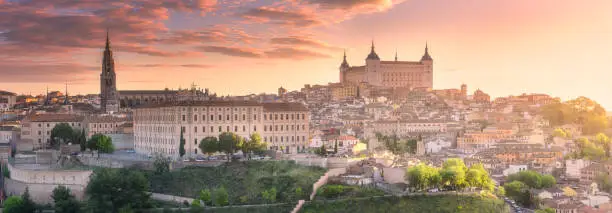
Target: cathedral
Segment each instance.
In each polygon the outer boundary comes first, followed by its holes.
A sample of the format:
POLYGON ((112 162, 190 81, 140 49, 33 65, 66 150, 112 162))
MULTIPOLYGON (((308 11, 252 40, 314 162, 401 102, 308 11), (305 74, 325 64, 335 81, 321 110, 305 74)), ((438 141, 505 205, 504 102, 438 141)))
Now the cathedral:
POLYGON ((102 112, 106 113, 117 112, 119 111, 119 95, 117 91, 116 84, 116 76, 113 57, 112 52, 110 49, 110 44, 109 37, 107 31, 106 44, 105 49, 103 55, 102 67, 102 71, 100 75, 100 84, 101 88, 100 92, 101 108, 102 112))
POLYGON ((427 44, 425 48, 425 52, 420 61, 398 61, 396 53, 395 60, 391 61, 381 61, 375 50, 374 44, 372 41, 371 51, 365 60, 365 66, 350 66, 346 59, 346 52, 344 55, 344 59, 339 68, 340 78, 340 83, 349 84, 354 84, 365 83, 372 86, 386 88, 421 88, 432 89, 433 85, 433 59, 429 54, 427 44))

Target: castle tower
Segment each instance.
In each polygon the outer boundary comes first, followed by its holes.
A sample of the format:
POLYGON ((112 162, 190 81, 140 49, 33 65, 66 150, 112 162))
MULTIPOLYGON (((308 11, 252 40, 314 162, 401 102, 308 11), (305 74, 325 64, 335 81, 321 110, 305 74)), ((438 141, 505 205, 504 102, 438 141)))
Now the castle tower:
POLYGON ((424 84, 426 85, 422 85, 420 86, 426 87, 430 89, 433 89, 433 60, 431 56, 429 55, 428 50, 428 45, 426 42, 425 52, 420 61, 424 66, 425 64, 425 68, 424 84))
POLYGON ((371 85, 380 86, 381 86, 382 82, 380 81, 379 76, 377 72, 380 67, 380 59, 376 52, 375 51, 374 41, 372 41, 371 47, 371 51, 367 57, 366 60, 365 81, 370 83, 371 85))
POLYGON ((101 88, 100 92, 101 108, 102 112, 107 113, 115 112, 119 111, 119 94, 117 93, 116 82, 116 75, 114 67, 114 61, 110 47, 109 35, 107 30, 106 43, 105 49, 103 55, 102 67, 102 71, 100 75, 100 84, 101 88))
POLYGON ((467 86, 466 84, 462 84, 461 87, 461 94, 463 98, 466 98, 467 96, 467 86))
POLYGON ((345 83, 346 80, 345 77, 346 72, 350 69, 350 67, 346 59, 346 49, 344 52, 343 61, 340 66, 339 69, 340 73, 339 74, 339 82, 341 83, 345 83))

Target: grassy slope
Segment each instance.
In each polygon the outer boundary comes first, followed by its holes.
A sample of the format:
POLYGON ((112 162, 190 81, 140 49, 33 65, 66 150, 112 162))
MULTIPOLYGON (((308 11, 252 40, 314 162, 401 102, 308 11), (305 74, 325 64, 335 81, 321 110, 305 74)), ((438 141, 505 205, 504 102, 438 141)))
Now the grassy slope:
POLYGON ((300 166, 291 162, 281 161, 253 161, 251 162, 239 162, 227 164, 217 167, 189 167, 171 172, 166 174, 157 175, 152 172, 147 172, 147 176, 151 184, 151 191, 161 193, 194 198, 197 197, 200 191, 207 188, 213 191, 218 187, 223 186, 226 188, 230 196, 230 203, 235 204, 243 204, 264 203, 262 199, 261 192, 271 188, 276 187, 278 193, 277 198, 277 202, 285 202, 294 201, 309 195, 312 189, 312 184, 318 180, 326 171, 320 168, 300 166), (303 197, 297 197, 294 190, 301 186, 303 193, 303 197), (249 200, 245 203, 240 202, 240 196, 246 196, 249 200))
POLYGON ((442 213, 500 213, 509 212, 508 208, 503 201, 473 196, 420 196, 418 197, 406 197, 402 198, 394 197, 389 197, 369 199, 352 200, 348 200, 333 202, 316 201, 305 205, 302 209, 301 213, 318 213, 322 212, 329 213, 339 213, 343 212, 358 213, 442 213))

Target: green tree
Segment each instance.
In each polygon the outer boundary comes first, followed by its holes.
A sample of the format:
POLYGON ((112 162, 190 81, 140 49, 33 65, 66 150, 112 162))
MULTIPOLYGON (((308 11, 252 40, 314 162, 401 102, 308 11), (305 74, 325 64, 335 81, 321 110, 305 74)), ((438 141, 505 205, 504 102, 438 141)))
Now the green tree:
POLYGON ((76 200, 75 196, 71 193, 71 190, 64 186, 60 185, 54 189, 51 196, 54 202, 54 209, 56 213, 76 213, 80 212, 80 203, 76 200))
POLYGON ((219 148, 219 143, 216 137, 207 137, 203 139, 202 139, 199 145, 198 145, 204 154, 205 153, 210 156, 216 152, 220 151, 219 148))
POLYGON ((543 175, 541 179, 542 181, 542 188, 548 188, 552 187, 556 185, 556 180, 554 176, 550 175, 543 175))
POLYGON ((214 198, 214 202, 215 206, 225 206, 229 205, 229 196, 227 190, 224 188, 226 187, 221 186, 221 187, 216 190, 215 189, 214 198))
POLYGON ((118 212, 121 208, 140 209, 151 208, 149 189, 149 184, 146 178, 141 172, 127 169, 123 169, 117 170, 105 168, 101 168, 94 171, 86 188, 86 194, 88 198, 87 204, 90 209, 93 213, 118 212))
POLYGON ((91 150, 93 157, 93 151, 96 150, 98 151, 98 157, 101 152, 104 153, 110 153, 114 152, 114 146, 110 137, 102 134, 96 134, 91 137, 87 143, 87 147, 91 150))
POLYGON ((83 128, 80 133, 78 137, 78 142, 80 146, 81 151, 85 151, 87 147, 87 141, 85 131, 85 129, 83 128))
POLYGON ((337 154, 338 152, 338 143, 339 142, 335 141, 334 146, 334 154, 337 154))
POLYGON ((232 157, 232 155, 240 149, 242 145, 242 141, 244 141, 238 135, 232 132, 224 132, 219 135, 219 143, 220 151, 224 152, 227 156, 228 157, 228 161, 231 161, 232 157))
POLYGON ((262 192, 262 196, 267 202, 271 203, 275 203, 277 198, 277 191, 275 187, 272 188, 267 190, 266 190, 262 192))
POLYGON ((265 151, 267 147, 266 143, 262 142, 261 136, 257 133, 256 132, 252 134, 251 134, 248 140, 245 140, 240 148, 244 155, 249 159, 251 159, 251 153, 261 154, 265 151))
POLYGON ((36 211, 36 208, 37 206, 31 198, 28 187, 26 187, 24 192, 21 197, 22 203, 23 203, 22 212, 27 213, 32 213, 36 211))
POLYGON ((564 130, 560 128, 556 128, 553 132, 553 134, 551 134, 555 137, 566 138, 568 138, 568 134, 564 130))
POLYGON ((183 129, 181 127, 180 137, 179 152, 179 156, 182 158, 185 154, 185 141, 183 133, 183 129))
POLYGON ((495 194, 498 196, 504 196, 506 195, 505 188, 502 186, 498 186, 500 187, 497 187, 495 194))
POLYGON ((535 210, 535 213, 556 213, 556 210, 552 208, 544 208, 546 209, 541 209, 535 210))
POLYGON ((525 184, 529 187, 532 188, 541 189, 542 187, 542 175, 537 172, 530 170, 526 171, 523 171, 510 175, 506 178, 508 182, 517 181, 519 181, 525 184))
POLYGON ((437 168, 431 167, 421 163, 415 166, 408 168, 406 177, 410 187, 417 190, 425 190, 431 187, 436 187, 440 181, 441 177, 439 172, 437 168))
POLYGON ((612 189, 612 180, 608 174, 601 172, 603 173, 600 173, 596 176, 595 181, 597 183, 598 187, 601 191, 608 192, 610 192, 612 189))
POLYGON ((164 157, 164 156, 160 154, 156 154, 155 157, 153 165, 154 165, 156 175, 157 174, 162 174, 166 173, 170 171, 170 160, 168 157, 164 157))
POLYGON ((200 213, 204 211, 204 210, 201 205, 200 202, 200 200, 196 199, 191 203, 191 207, 189 211, 191 213, 200 213))
POLYGON ((296 198, 300 199, 301 198, 304 196, 304 193, 301 187, 297 187, 295 190, 295 194, 296 198))
POLYGON ((101 136, 97 142, 98 150, 98 156, 99 154, 100 153, 113 153, 115 149, 113 144, 112 142, 112 138, 108 137, 110 136, 103 135, 102 138, 101 136))
POLYGON ((204 189, 200 191, 199 198, 201 200, 207 205, 212 205, 212 198, 211 193, 209 189, 204 189))
POLYGON ((607 157, 610 157, 610 139, 607 135, 602 133, 598 133, 595 138, 595 142, 596 144, 604 149, 606 158, 607 157))
POLYGON ((72 127, 67 123, 60 123, 55 125, 53 129, 51 131, 50 142, 52 147, 59 148, 59 145, 63 143, 63 144, 67 144, 68 143, 73 142, 74 131, 72 127))
POLYGON ((320 148, 316 150, 316 154, 320 155, 321 156, 326 156, 327 154, 327 149, 324 143, 320 148))
POLYGON ((22 198, 19 196, 9 196, 4 202, 3 209, 3 213, 22 213, 26 211, 23 211, 24 204, 22 198))
POLYGON ((505 190, 507 196, 527 207, 530 203, 530 199, 529 188, 527 185, 520 181, 513 181, 507 183, 503 186, 505 190))

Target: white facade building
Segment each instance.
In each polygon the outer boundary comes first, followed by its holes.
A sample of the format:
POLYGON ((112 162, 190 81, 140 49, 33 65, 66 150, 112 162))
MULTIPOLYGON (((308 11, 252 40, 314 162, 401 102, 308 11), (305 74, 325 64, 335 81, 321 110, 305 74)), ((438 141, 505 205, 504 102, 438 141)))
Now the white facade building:
POLYGON ((591 161, 587 160, 579 159, 574 159, 570 160, 566 160, 565 162, 566 170, 565 174, 567 178, 572 178, 579 179, 581 175, 581 170, 591 164, 591 161))
POLYGON ((16 102, 16 94, 14 93, 4 91, 0 91, 0 112, 7 111, 11 109, 15 106, 16 102))
POLYGON ((185 148, 187 157, 197 156, 202 153, 198 146, 201 140, 207 137, 215 137, 224 132, 233 132, 244 138, 248 138, 251 134, 256 132, 260 134, 263 141, 268 143, 268 149, 281 150, 291 152, 309 145, 309 111, 304 105, 297 103, 262 103, 239 101, 202 101, 171 104, 154 105, 141 107, 134 110, 134 142, 136 152, 148 154, 159 153, 169 156, 178 157, 181 130, 183 130, 183 136, 186 141, 185 148))
POLYGON ((449 148, 453 145, 452 144, 450 140, 447 140, 441 137, 437 137, 433 140, 425 143, 425 152, 428 153, 436 153, 440 152, 443 148, 449 148))
POLYGON ((517 173, 522 171, 526 171, 528 169, 528 165, 521 164, 519 165, 509 165, 509 168, 503 170, 503 175, 505 176, 509 176, 509 175, 517 173))

